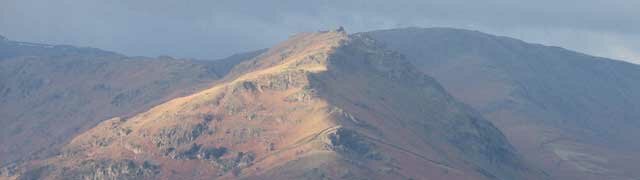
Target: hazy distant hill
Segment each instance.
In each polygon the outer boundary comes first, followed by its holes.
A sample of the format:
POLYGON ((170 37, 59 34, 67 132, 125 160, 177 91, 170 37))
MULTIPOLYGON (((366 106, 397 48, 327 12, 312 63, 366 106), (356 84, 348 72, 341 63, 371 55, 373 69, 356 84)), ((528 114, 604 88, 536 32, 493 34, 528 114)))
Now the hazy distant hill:
POLYGON ((230 68, 242 60, 252 58, 257 52, 234 56, 220 61, 209 62, 173 59, 169 57, 154 58, 138 57, 128 57, 99 49, 39 44, 12 41, 0 37, 0 165, 9 163, 22 158, 33 158, 35 153, 46 155, 54 152, 62 143, 66 143, 73 136, 97 124, 102 120, 115 116, 130 115, 172 98, 188 94, 208 85, 228 72, 230 68))
POLYGON ((454 96, 477 109, 498 126, 516 146, 521 153, 535 161, 556 179, 625 179, 639 176, 640 166, 636 165, 640 158, 638 153, 640 126, 640 66, 620 61, 590 56, 560 48, 526 43, 515 39, 490 35, 475 31, 441 28, 422 29, 418 28, 401 29, 377 31, 366 33, 383 42, 389 48, 402 54, 423 71, 437 79, 454 96))

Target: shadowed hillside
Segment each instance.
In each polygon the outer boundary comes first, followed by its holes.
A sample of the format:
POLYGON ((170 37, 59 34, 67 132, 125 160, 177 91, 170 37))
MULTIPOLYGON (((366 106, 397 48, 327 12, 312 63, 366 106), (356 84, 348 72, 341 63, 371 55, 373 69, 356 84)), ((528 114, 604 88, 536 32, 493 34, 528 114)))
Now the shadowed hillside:
POLYGON ((436 78, 452 95, 477 109, 501 129, 522 154, 534 161, 555 179, 626 179, 639 176, 637 163, 640 158, 638 141, 640 124, 640 66, 620 61, 590 56, 560 48, 526 43, 515 39, 490 35, 475 31, 441 28, 424 29, 416 28, 376 31, 367 34, 384 43, 385 46, 402 54, 424 72, 436 78))

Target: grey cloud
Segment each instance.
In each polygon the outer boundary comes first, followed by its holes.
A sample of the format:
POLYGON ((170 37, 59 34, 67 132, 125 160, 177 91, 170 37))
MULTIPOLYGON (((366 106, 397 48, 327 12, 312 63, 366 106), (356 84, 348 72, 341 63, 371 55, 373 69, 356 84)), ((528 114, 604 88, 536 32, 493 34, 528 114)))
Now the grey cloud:
POLYGON ((181 57, 216 58, 243 51, 267 47, 297 32, 321 30, 343 25, 351 32, 411 26, 445 26, 480 30, 490 33, 511 36, 529 41, 561 46, 591 54, 640 62, 640 34, 640 0, 548 0, 526 1, 504 0, 475 1, 467 0, 407 0, 403 1, 373 0, 319 0, 311 1, 289 0, 190 0, 186 1, 170 0, 61 0, 57 1, 37 0, 0 0, 0 33, 17 40, 99 47, 132 55, 173 55, 181 57))

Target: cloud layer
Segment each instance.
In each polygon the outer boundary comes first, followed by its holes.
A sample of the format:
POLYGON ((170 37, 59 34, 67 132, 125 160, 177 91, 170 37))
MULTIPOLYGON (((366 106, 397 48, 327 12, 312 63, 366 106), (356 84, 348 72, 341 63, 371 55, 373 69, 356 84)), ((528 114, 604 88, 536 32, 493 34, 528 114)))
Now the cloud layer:
POLYGON ((323 30, 343 25, 351 32, 414 26, 426 27, 445 26, 478 30, 500 35, 506 35, 532 42, 561 46, 591 54, 640 63, 640 1, 634 0, 548 0, 526 1, 502 0, 475 1, 467 0, 406 0, 402 1, 374 0, 318 0, 310 1, 288 0, 263 0, 259 1, 237 0, 192 0, 186 1, 168 0, 4 0, 0 2, 0 33, 15 40, 97 47, 129 54, 150 56, 167 55, 212 59, 243 51, 267 47, 297 32, 323 30))

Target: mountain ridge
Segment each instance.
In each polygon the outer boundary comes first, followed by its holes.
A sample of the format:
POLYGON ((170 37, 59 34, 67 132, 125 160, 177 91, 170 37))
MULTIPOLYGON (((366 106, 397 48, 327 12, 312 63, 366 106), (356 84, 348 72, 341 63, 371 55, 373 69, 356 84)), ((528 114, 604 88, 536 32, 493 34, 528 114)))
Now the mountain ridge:
MULTIPOLYGON (((38 178, 59 179, 63 177, 139 179, 143 178, 184 179, 202 177, 261 179, 268 177, 280 179, 317 178, 352 179, 358 177, 382 178, 489 179, 622 179, 634 177, 640 144, 634 142, 639 106, 634 99, 640 98, 640 67, 626 62, 591 56, 557 47, 526 43, 520 40, 473 31, 447 28, 408 28, 349 34, 339 30, 299 34, 269 49, 234 56, 228 62, 204 68, 218 77, 198 89, 132 113, 107 120, 76 137, 54 157, 34 160, 0 169, 0 176, 12 175, 16 178, 38 178)), ((75 57, 68 54, 43 52, 44 56, 75 57)), ((15 61, 20 58, 3 58, 0 64, 15 61)), ((158 62, 179 61, 168 57, 158 62)))
POLYGON ((353 177, 388 178, 429 176, 435 178, 467 179, 471 177, 478 179, 538 178, 543 176, 523 163, 500 132, 487 121, 470 111, 446 93, 436 81, 415 70, 396 53, 379 48, 372 39, 359 36, 349 36, 344 32, 330 31, 302 34, 280 44, 251 60, 241 63, 220 83, 194 94, 169 101, 130 118, 116 118, 106 121, 77 137, 66 147, 62 155, 32 164, 30 170, 21 172, 21 176, 59 178, 68 175, 87 178, 193 178, 193 173, 203 177, 233 178, 237 176, 252 179, 267 176, 274 178, 316 178, 323 177, 346 178, 353 177), (128 168, 120 167, 122 163, 131 164, 128 168), (117 168, 106 173, 103 168, 117 168), (422 166, 410 166, 416 162, 422 166))

